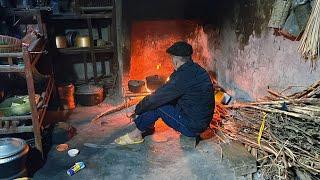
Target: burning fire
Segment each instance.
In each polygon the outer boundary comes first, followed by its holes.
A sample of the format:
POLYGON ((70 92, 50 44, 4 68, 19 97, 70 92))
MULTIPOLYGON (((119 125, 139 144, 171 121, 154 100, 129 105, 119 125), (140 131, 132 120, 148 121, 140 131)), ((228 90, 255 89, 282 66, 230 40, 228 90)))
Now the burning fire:
MULTIPOLYGON (((131 32, 131 56, 129 74, 129 79, 145 80, 146 77, 153 75, 158 75, 163 77, 169 77, 170 75, 174 70, 170 56, 166 53, 166 49, 171 46, 174 42, 184 40, 193 45, 194 51, 193 59, 202 65, 208 64, 207 61, 211 60, 208 44, 208 38, 202 28, 197 21, 181 20, 155 20, 153 21, 137 21, 133 22, 131 32)), ((169 82, 169 78, 165 79, 169 82)), ((148 92, 152 92, 149 89, 148 92)))
POLYGON ((152 93, 152 91, 146 87, 146 89, 148 93, 152 93))
POLYGON ((157 71, 158 70, 161 68, 161 64, 158 64, 156 67, 157 71))

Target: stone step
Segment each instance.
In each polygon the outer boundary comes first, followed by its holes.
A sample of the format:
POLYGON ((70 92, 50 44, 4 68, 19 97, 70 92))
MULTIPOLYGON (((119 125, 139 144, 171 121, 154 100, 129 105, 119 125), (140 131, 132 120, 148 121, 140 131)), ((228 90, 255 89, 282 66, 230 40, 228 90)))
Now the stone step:
POLYGON ((235 141, 231 141, 233 142, 221 144, 222 151, 223 155, 223 159, 227 161, 229 167, 233 169, 236 177, 251 175, 251 174, 256 172, 257 170, 257 164, 256 160, 245 148, 241 143, 235 141))

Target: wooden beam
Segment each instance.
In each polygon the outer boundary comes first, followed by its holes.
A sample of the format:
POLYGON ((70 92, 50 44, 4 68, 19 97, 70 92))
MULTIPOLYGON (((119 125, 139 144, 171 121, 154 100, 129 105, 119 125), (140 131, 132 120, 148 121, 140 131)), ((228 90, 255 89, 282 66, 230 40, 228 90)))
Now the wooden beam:
POLYGON ((90 51, 92 64, 93 68, 94 78, 94 82, 97 83, 97 69, 96 58, 94 52, 94 48, 93 35, 93 31, 92 20, 93 19, 89 18, 87 20, 89 34, 90 40, 90 48, 89 46, 90 51))
POLYGON ((118 69, 116 73, 118 74, 118 79, 114 80, 117 81, 118 81, 118 89, 120 90, 120 94, 122 94, 122 84, 123 64, 123 45, 122 18, 122 0, 114 0, 114 6, 113 17, 114 15, 113 22, 113 33, 115 52, 114 59, 114 63, 117 63, 118 69))
POLYGON ((25 70, 27 85, 29 98, 31 110, 32 121, 34 134, 35 140, 35 146, 41 153, 43 157, 42 138, 40 128, 39 115, 37 109, 37 105, 35 101, 35 93, 33 77, 31 67, 32 69, 32 66, 30 60, 30 54, 28 51, 27 47, 24 47, 23 52, 23 58, 25 66, 25 70))

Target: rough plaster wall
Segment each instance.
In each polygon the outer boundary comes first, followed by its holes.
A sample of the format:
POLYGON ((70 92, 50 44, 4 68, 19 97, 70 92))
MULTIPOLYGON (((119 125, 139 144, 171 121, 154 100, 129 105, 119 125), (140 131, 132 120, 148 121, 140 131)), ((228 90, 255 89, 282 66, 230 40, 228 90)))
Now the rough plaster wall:
POLYGON ((249 12, 248 17, 255 17, 250 21, 242 23, 238 21, 243 17, 236 16, 243 16, 241 7, 236 5, 233 17, 223 23, 219 40, 219 45, 211 51, 215 55, 218 78, 221 84, 238 100, 252 100, 266 95, 268 86, 271 88, 279 91, 291 85, 307 86, 320 79, 320 69, 311 72, 310 64, 306 63, 302 60, 297 52, 297 47, 300 42, 294 42, 281 37, 277 37, 273 35, 273 30, 267 27, 271 9, 272 2, 267 2, 267 0, 255 0, 255 4, 249 4, 247 7, 253 6, 254 11, 249 12), (246 28, 253 24, 256 26, 249 34, 246 28), (264 3, 269 5, 267 10, 264 3), (249 38, 245 39, 246 35, 249 38), (258 25, 254 23, 259 23, 258 25), (257 28, 259 32, 257 33, 257 28))

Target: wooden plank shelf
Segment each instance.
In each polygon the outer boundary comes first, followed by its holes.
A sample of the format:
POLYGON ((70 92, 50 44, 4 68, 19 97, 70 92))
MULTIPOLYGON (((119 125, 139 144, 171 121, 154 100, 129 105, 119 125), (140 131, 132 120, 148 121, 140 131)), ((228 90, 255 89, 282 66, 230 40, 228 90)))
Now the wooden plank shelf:
POLYGON ((18 126, 20 127, 11 128, 13 127, 9 128, 1 128, 0 130, 0 134, 13 134, 20 133, 31 132, 29 133, 33 132, 33 126, 18 126))
MULTIPOLYGON (((56 35, 63 34, 64 31, 72 29, 88 29, 88 35, 90 39, 90 47, 86 48, 75 48, 73 47, 61 49, 57 49, 56 57, 54 57, 54 60, 59 61, 62 55, 70 55, 79 56, 76 58, 71 58, 73 62, 69 63, 79 62, 80 59, 84 67, 84 77, 87 84, 89 82, 88 67, 88 63, 92 64, 93 75, 95 84, 99 83, 98 82, 98 66, 97 62, 101 62, 106 61, 106 57, 102 57, 108 54, 110 61, 110 66, 116 66, 117 54, 118 54, 116 48, 118 48, 117 42, 116 15, 116 11, 121 10, 115 5, 117 1, 113 0, 108 0, 108 2, 102 4, 96 5, 88 3, 77 3, 79 12, 78 14, 74 13, 69 13, 55 14, 51 15, 46 18, 50 25, 49 28, 53 30, 50 39, 54 39, 56 35), (107 45, 107 47, 94 47, 94 39, 97 39, 93 35, 93 30, 97 30, 98 39, 106 39, 101 36, 103 35, 102 31, 106 31, 106 38, 108 41, 112 42, 112 46, 107 45), (80 56, 83 58, 78 58, 80 56)), ((103 75, 106 75, 106 70, 105 63, 101 63, 101 70, 103 75)), ((111 73, 117 73, 116 68, 111 67, 111 73)), ((60 61, 57 66, 61 64, 60 61)))
POLYGON ((11 121, 26 120, 30 120, 32 118, 31 115, 26 115, 22 116, 14 116, 4 117, 0 117, 0 121, 11 121))
MULTIPOLYGON (((10 53, 0 53, 0 57, 8 59, 8 65, 0 65, 0 73, 21 72, 25 74, 30 104, 31 114, 29 115, 22 116, 0 117, 0 121, 1 125, 0 134, 12 134, 30 132, 34 133, 35 142, 35 146, 37 150, 41 152, 43 158, 42 134, 41 133, 43 126, 42 122, 45 115, 54 84, 53 76, 51 74, 48 81, 45 93, 42 100, 37 104, 35 100, 35 90, 33 76, 33 69, 41 57, 45 52, 44 48, 45 48, 47 40, 46 39, 47 35, 46 28, 43 23, 41 10, 34 10, 32 12, 38 24, 39 32, 43 37, 30 42, 30 44, 22 46, 22 52, 10 53), (28 126, 17 126, 16 121, 23 120, 29 120, 30 118, 32 121, 32 125, 28 126), (14 65, 12 58, 22 58, 24 65, 14 65), (5 126, 6 127, 2 128, 2 123, 4 121, 5 126), (10 125, 10 120, 11 122, 11 128, 10 125)), ((21 12, 22 14, 26 12, 21 12)))
MULTIPOLYGON (((62 54, 72 54, 87 53, 91 52, 91 49, 89 48, 80 48, 72 47, 70 48, 64 48, 58 49, 58 52, 62 54)), ((95 53, 113 53, 114 51, 113 46, 107 46, 105 47, 94 47, 92 51, 95 53)))
POLYGON ((83 12, 92 12, 101 11, 99 12, 108 11, 112 11, 114 7, 113 6, 109 6, 95 7, 82 7, 84 6, 78 8, 83 12))
MULTIPOLYGON (((39 114, 40 119, 43 118, 51 96, 54 85, 54 81, 52 76, 51 76, 48 81, 46 89, 46 91, 41 94, 45 94, 44 95, 42 98, 42 100, 37 103, 37 108, 40 113, 39 114)), ((0 115, 0 121, 15 121, 24 120, 28 120, 32 119, 32 116, 30 115, 23 115, 21 116, 15 116, 1 117, 0 115)))
MULTIPOLYGON (((33 56, 30 59, 33 68, 42 55, 42 54, 44 51, 46 43, 46 40, 40 38, 40 39, 35 40, 35 42, 31 43, 30 47, 28 49, 28 53, 30 54, 33 56), (36 54, 34 55, 31 54, 36 54)), ((16 65, 12 65, 8 64, 10 65, 0 65, 0 73, 12 73, 16 72, 19 73, 23 73, 25 72, 25 68, 24 66, 16 65)), ((23 52, 16 52, 14 53, 0 53, 0 57, 5 58, 22 58, 23 56, 23 52)))
POLYGON ((0 53, 0 57, 11 58, 22 58, 23 56, 23 52, 14 52, 12 53, 0 53))
POLYGON ((51 11, 51 7, 38 7, 36 8, 29 9, 21 8, 10 8, 9 14, 10 13, 14 15, 25 16, 30 16, 37 15, 42 12, 49 12, 51 11))
POLYGON ((0 73, 15 73, 13 72, 23 73, 24 71, 24 67, 23 67, 16 65, 0 65, 0 73))
POLYGON ((90 19, 111 19, 112 17, 112 13, 105 13, 103 14, 63 14, 51 15, 49 18, 49 20, 85 20, 89 18, 90 19))

